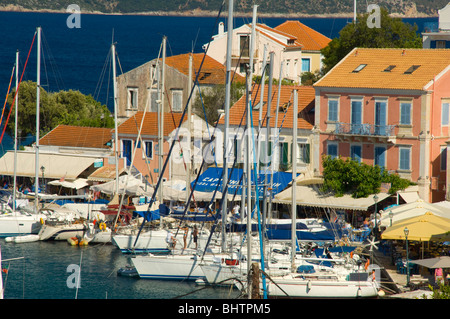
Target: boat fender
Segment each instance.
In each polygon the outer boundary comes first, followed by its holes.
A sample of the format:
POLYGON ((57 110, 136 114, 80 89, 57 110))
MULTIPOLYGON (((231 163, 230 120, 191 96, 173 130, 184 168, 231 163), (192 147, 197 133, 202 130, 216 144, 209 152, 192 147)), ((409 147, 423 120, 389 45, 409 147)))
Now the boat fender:
POLYGON ((370 264, 370 259, 368 259, 365 264, 365 270, 367 270, 370 264))
POLYGON ((40 218, 40 224, 43 225, 44 223, 44 222, 43 218, 40 218))

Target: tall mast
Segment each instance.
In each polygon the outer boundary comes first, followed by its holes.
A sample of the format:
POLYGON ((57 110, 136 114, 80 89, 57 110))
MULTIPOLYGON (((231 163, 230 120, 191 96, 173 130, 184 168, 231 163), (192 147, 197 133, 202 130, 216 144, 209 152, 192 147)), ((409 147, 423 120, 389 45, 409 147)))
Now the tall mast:
POLYGON ((41 45, 41 27, 37 27, 37 78, 36 101, 36 131, 35 154, 35 204, 36 214, 39 210, 39 202, 38 198, 39 186, 39 141, 40 119, 40 63, 41 55, 40 57, 41 45))
MULTIPOLYGON (((190 194, 191 187, 190 186, 191 181, 192 161, 191 151, 192 137, 191 119, 192 115, 192 102, 191 104, 192 99, 189 99, 188 104, 188 110, 187 114, 188 122, 187 120, 188 138, 189 138, 188 143, 188 149, 187 154, 189 154, 189 157, 186 163, 187 167, 186 182, 186 201, 188 201, 190 194)), ((192 90, 192 85, 193 57, 193 53, 189 53, 189 66, 188 89, 189 94, 192 90)))
POLYGON ((275 116, 274 133, 275 133, 272 150, 271 167, 271 179, 270 184, 272 189, 270 193, 271 195, 269 198, 268 212, 267 214, 269 219, 271 218, 272 210, 272 198, 273 192, 274 174, 273 176, 274 170, 275 161, 274 158, 274 150, 279 149, 277 143, 278 145, 278 122, 279 108, 281 91, 282 73, 283 66, 283 62, 281 62, 280 67, 279 80, 278 89, 277 102, 275 110, 275 116))
POLYGON ((15 102, 15 122, 14 143, 14 173, 13 194, 13 211, 15 211, 17 207, 16 208, 16 203, 17 175, 16 177, 17 171, 17 160, 18 138, 18 85, 19 78, 18 80, 19 73, 18 75, 19 61, 19 52, 17 49, 16 56, 16 68, 15 72, 16 82, 15 87, 16 85, 15 102))
POLYGON ((296 89, 293 91, 294 95, 293 123, 293 127, 292 156, 292 212, 291 241, 292 239, 291 266, 291 271, 294 272, 295 270, 296 240, 296 217, 297 213, 296 194, 296 179, 297 157, 297 137, 298 115, 298 92, 296 89))
MULTIPOLYGON (((247 251, 247 273, 250 274, 252 260, 251 256, 252 242, 251 234, 252 230, 251 215, 252 209, 251 202, 252 198, 251 171, 252 140, 252 136, 251 132, 252 128, 252 124, 251 120, 252 116, 252 107, 251 103, 252 91, 253 57, 254 53, 256 21, 257 5, 253 5, 252 29, 249 53, 250 57, 250 64, 247 71, 247 94, 248 98, 247 109, 247 156, 246 160, 247 176, 247 251)), ((249 274, 248 283, 248 298, 251 298, 252 293, 251 288, 251 279, 249 274)), ((257 182, 255 179, 255 186, 257 182)), ((256 197, 255 200, 259 200, 256 197)))
MULTIPOLYGON (((158 153, 159 151, 158 158, 158 171, 159 177, 162 183, 162 176, 161 176, 163 165, 163 159, 164 153, 163 155, 164 129, 164 118, 165 84, 165 69, 166 47, 166 35, 163 38, 163 48, 162 67, 161 86, 160 97, 160 101, 158 111, 158 153)), ((158 189, 158 195, 160 203, 164 202, 163 201, 163 184, 158 189)))
MULTIPOLYGON (((265 79, 266 73, 265 73, 267 61, 266 63, 267 44, 264 44, 263 60, 262 67, 260 85, 260 100, 259 105, 260 103, 259 111, 258 132, 257 157, 261 156, 261 140, 260 135, 261 137, 262 119, 262 115, 264 96, 265 83, 265 79)), ((259 173, 260 162, 258 159, 257 164, 257 170, 259 173)))
POLYGON ((228 159, 229 149, 228 145, 229 139, 229 113, 230 107, 231 85, 231 61, 232 47, 233 25, 233 0, 229 0, 228 16, 227 37, 226 71, 226 80, 225 101, 224 110, 225 120, 224 137, 223 166, 222 195, 222 250, 225 251, 226 247, 226 217, 228 209, 228 196, 227 198, 228 193, 227 189, 228 179, 228 159))
POLYGON ((114 104, 114 112, 115 134, 115 148, 114 152, 115 156, 115 173, 116 179, 115 190, 115 194, 118 195, 119 193, 119 171, 118 166, 119 154, 119 150, 118 127, 118 118, 117 93, 116 70, 116 60, 115 58, 116 54, 115 49, 115 45, 113 42, 111 48, 112 52, 112 56, 113 76, 113 90, 114 98, 113 96, 114 104))

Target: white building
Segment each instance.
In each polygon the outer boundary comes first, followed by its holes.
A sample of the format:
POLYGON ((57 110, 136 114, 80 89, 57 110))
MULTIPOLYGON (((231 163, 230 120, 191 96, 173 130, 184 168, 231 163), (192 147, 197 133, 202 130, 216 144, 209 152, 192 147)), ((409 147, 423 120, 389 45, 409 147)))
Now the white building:
MULTIPOLYGON (((257 24, 255 28, 255 47, 253 59, 254 64, 253 73, 260 76, 264 57, 264 52, 266 52, 266 61, 269 62, 269 53, 274 51, 273 78, 279 78, 281 62, 284 61, 283 72, 282 77, 298 83, 301 74, 302 52, 302 45, 298 42, 296 37, 269 27, 263 24, 257 24)), ((246 24, 233 29, 232 46, 232 57, 231 68, 245 77, 245 65, 249 63, 250 59, 249 51, 252 24, 246 24)), ((222 21, 219 25, 218 34, 214 36, 209 45, 207 54, 216 60, 225 65, 226 61, 227 43, 227 33, 224 29, 224 24, 222 21)))

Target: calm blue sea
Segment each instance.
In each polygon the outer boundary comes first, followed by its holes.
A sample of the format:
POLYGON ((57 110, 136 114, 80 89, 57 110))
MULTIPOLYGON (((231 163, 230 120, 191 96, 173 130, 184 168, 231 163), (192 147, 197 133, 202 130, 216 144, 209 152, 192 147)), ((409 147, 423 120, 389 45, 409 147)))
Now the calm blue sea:
MULTIPOLYGON (((6 94, 16 52, 20 51, 20 73, 23 67, 36 27, 42 26, 42 51, 41 82, 47 91, 75 89, 87 94, 91 94, 99 101, 112 107, 112 90, 110 61, 108 57, 111 43, 115 41, 119 60, 118 74, 128 71, 158 56, 163 35, 168 36, 167 51, 168 56, 194 51, 202 53, 202 48, 217 31, 215 17, 170 17, 136 16, 81 15, 81 29, 71 29, 65 24, 69 14, 0 12, 0 98, 6 94)), ((65 242, 42 242, 22 244, 7 243, 0 239, 3 258, 25 257, 25 259, 11 262, 7 278, 5 295, 6 299, 75 299, 76 291, 67 287, 67 267, 71 264, 81 264, 82 273, 81 284, 77 297, 93 299, 117 298, 132 299, 146 298, 153 299, 177 297, 198 288, 193 284, 183 283, 151 281, 120 277, 116 275, 117 269, 129 263, 128 258, 112 245, 103 246, 71 247, 65 242)), ((301 18, 301 22, 331 38, 337 37, 341 29, 352 20, 344 18, 301 18)), ((188 296, 199 299, 228 297, 228 290, 210 289, 188 296)), ((24 75, 24 80, 36 80, 36 43, 24 75)), ((426 23, 437 22, 437 17, 436 18, 404 19, 408 23, 417 24, 421 33, 426 23)), ((265 18, 259 20, 274 28, 286 20, 279 18, 265 18)), ((0 154, 12 147, 12 140, 6 136, 1 145, 0 154)), ((235 27, 250 22, 248 18, 235 18, 235 27)))
POLYGON ((7 243, 4 239, 0 239, 3 260, 23 257, 25 258, 2 263, 2 268, 8 268, 8 274, 2 273, 5 287, 4 299, 171 299, 180 297, 192 299, 233 299, 238 295, 238 291, 225 288, 203 288, 191 282, 148 280, 117 275, 117 269, 131 264, 129 257, 121 253, 119 249, 111 244, 103 245, 94 245, 82 247, 70 246, 67 241, 22 243, 22 244, 7 243), (73 282, 74 271, 67 267, 71 265, 81 265, 80 286, 78 290, 69 287, 73 282))

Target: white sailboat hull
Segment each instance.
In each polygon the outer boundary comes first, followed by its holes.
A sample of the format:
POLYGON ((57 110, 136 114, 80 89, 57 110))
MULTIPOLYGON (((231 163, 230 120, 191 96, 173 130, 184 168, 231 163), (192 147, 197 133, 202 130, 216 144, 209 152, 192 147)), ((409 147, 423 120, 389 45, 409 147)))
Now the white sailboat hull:
POLYGON ((131 259, 140 278, 147 279, 178 280, 195 280, 204 278, 204 274, 199 265, 201 257, 194 255, 178 255, 156 256, 151 255, 147 256, 137 256, 131 259))
MULTIPOLYGON (((138 237, 137 234, 120 234, 112 236, 112 242, 124 253, 149 253, 168 252, 169 250, 168 244, 166 240, 167 236, 167 230, 153 230, 141 234, 138 237)), ((184 243, 183 239, 184 233, 180 230, 176 236, 176 249, 181 249, 184 247, 184 243)), ((205 247, 207 242, 207 236, 199 235, 197 248, 205 247)), ((190 236, 187 240, 187 248, 195 249, 195 244, 190 236)), ((176 231, 172 232, 175 236, 176 231)))
POLYGON ((378 291, 376 283, 371 281, 358 281, 336 280, 312 280, 289 277, 283 278, 284 277, 276 278, 271 277, 274 282, 267 280, 267 296, 274 298, 356 298, 374 298, 378 296, 378 291))
POLYGON ((41 227, 40 216, 36 215, 10 214, 9 213, 0 215, 0 237, 6 237, 24 235, 33 234, 37 234, 41 227))
POLYGON ((79 236, 81 239, 86 231, 86 226, 81 223, 77 224, 71 223, 67 223, 63 224, 59 224, 53 225, 46 224, 42 225, 39 235, 40 240, 46 241, 47 240, 67 240, 73 237, 79 236))

